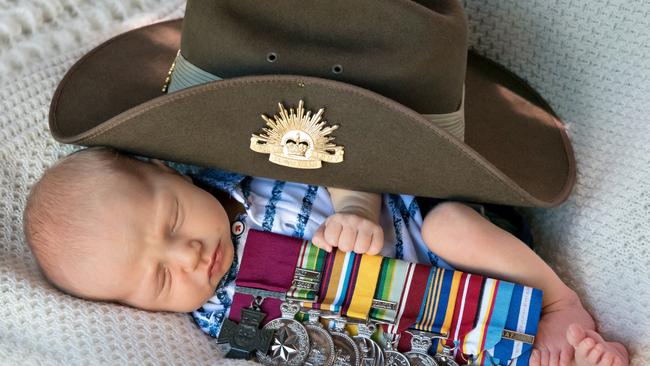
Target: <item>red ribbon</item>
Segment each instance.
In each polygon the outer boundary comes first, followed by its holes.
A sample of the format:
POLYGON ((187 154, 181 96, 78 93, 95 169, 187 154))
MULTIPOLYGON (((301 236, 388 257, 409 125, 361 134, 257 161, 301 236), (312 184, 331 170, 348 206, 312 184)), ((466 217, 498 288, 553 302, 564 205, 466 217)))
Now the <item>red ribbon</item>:
MULTIPOLYGON (((269 232, 264 232, 250 229, 248 234, 235 284, 238 286, 278 292, 285 294, 291 286, 301 246, 303 240, 269 232)), ((230 311, 229 319, 239 323, 241 308, 249 307, 253 300, 252 295, 237 293, 236 291, 230 311)), ((266 298, 261 306, 261 310, 267 314, 262 325, 281 316, 280 307, 282 301, 274 298, 266 298)))

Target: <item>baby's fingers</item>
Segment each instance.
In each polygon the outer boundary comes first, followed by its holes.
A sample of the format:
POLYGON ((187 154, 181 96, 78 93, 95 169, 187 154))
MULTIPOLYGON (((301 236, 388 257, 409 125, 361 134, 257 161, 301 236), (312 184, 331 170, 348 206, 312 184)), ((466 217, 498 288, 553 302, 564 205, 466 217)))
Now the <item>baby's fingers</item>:
POLYGON ((368 254, 375 255, 379 254, 383 248, 384 242, 384 235, 383 231, 384 230, 379 227, 372 231, 373 232, 371 241, 370 246, 367 252, 368 254))
POLYGON ((357 231, 356 241, 354 245, 354 252, 357 253, 362 254, 367 252, 371 245, 372 231, 357 231))
POLYGON ((329 252, 331 252, 332 248, 326 241, 324 235, 325 230, 325 226, 323 223, 317 230, 314 234, 312 238, 312 243, 316 246, 329 252))
POLYGON ((338 246, 341 251, 345 252, 349 252, 353 250, 355 245, 357 234, 357 230, 348 226, 343 226, 338 242, 338 246))
POLYGON ((339 223, 332 220, 328 220, 320 227, 324 227, 324 237, 326 244, 331 247, 338 246, 339 240, 339 236, 340 238, 343 228, 343 226, 339 223))

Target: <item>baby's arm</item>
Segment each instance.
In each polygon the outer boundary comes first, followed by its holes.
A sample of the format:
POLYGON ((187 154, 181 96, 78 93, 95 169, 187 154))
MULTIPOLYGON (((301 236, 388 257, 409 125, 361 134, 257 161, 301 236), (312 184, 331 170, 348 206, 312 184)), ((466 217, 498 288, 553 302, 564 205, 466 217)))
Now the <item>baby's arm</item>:
POLYGON ((437 205, 427 214, 423 222, 422 235, 428 249, 459 270, 467 272, 481 274, 542 289, 544 306, 575 294, 566 286, 548 264, 520 240, 493 224, 468 206, 454 202, 446 202, 437 205))
POLYGON ((345 252, 353 251, 359 253, 378 254, 383 246, 383 229, 378 225, 381 206, 381 195, 374 193, 368 193, 328 187, 335 213, 322 224, 315 233, 312 239, 313 244, 328 251, 335 247, 345 252))

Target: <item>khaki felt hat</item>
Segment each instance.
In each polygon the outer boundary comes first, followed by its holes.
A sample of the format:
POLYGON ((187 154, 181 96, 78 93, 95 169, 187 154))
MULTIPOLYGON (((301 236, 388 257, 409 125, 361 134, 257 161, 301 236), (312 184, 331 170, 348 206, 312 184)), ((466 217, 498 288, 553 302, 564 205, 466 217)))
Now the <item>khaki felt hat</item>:
POLYGON ((103 43, 77 61, 62 80, 53 97, 49 118, 51 134, 60 142, 87 146, 108 145, 136 154, 223 169, 244 174, 365 191, 398 193, 525 206, 551 207, 565 201, 575 181, 575 159, 565 128, 545 101, 521 79, 486 58, 467 51, 467 23, 461 5, 455 0, 369 0, 314 2, 290 0, 280 2, 188 0, 184 19, 163 22, 126 32, 103 43))

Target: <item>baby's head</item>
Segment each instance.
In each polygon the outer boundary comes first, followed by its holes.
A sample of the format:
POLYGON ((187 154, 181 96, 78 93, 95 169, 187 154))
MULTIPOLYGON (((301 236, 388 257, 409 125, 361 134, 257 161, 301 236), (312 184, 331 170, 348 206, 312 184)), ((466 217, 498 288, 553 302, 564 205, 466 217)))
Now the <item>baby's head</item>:
POLYGON ((39 182, 34 185, 29 195, 24 213, 24 230, 26 239, 45 277, 58 288, 77 297, 100 301, 112 301, 147 310, 186 312, 198 308, 211 297, 220 280, 230 268, 234 256, 228 217, 223 207, 213 195, 193 184, 190 179, 157 160, 141 161, 110 148, 96 147, 76 152, 66 157, 47 170, 39 182))

